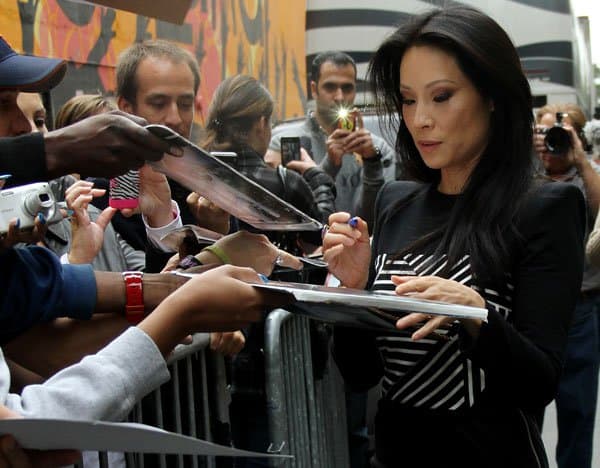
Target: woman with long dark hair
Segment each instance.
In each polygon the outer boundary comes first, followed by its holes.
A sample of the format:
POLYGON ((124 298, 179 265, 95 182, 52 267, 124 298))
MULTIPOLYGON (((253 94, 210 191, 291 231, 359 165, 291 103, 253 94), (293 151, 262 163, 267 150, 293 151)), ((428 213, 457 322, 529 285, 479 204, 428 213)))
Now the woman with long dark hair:
POLYGON ((375 423, 375 452, 373 467, 424 466, 530 467, 548 466, 535 416, 555 396, 571 316, 581 280, 585 210, 580 190, 563 183, 534 184, 531 153, 533 120, 530 90, 514 46, 500 26, 485 14, 469 7, 454 7, 421 14, 389 36, 374 54, 369 72, 377 105, 393 119, 400 116, 396 148, 403 161, 403 168, 415 181, 390 183, 382 188, 376 205, 374 235, 370 244, 366 224, 360 220, 356 229, 348 225, 349 213, 333 213, 324 242, 324 258, 344 286, 487 308, 488 320, 460 319, 411 312, 396 322, 397 333, 377 333, 344 329, 335 330, 334 355, 348 384, 359 390, 382 382, 382 394, 375 423))

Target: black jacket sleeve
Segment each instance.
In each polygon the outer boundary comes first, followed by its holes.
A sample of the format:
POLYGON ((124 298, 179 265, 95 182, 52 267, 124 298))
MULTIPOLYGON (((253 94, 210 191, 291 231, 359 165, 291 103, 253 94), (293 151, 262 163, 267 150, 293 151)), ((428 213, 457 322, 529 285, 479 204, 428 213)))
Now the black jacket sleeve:
POLYGON ((586 218, 584 201, 580 190, 572 184, 550 183, 540 188, 525 204, 521 212, 519 225, 522 238, 515 253, 512 281, 514 286, 512 315, 509 321, 505 320, 492 304, 488 304, 488 323, 483 324, 478 338, 468 352, 476 364, 485 369, 490 388, 498 393, 493 396, 522 408, 539 408, 540 402, 547 403, 554 398, 561 371, 570 323, 580 290, 583 268, 583 252, 586 218))
POLYGON ((45 149, 43 135, 39 133, 35 133, 11 138, 0 138, 0 174, 12 174, 11 182, 12 186, 48 180, 45 156, 45 149))
MULTIPOLYGON (((309 216, 315 219, 323 222, 323 220, 316 203, 312 192, 307 182, 303 179, 301 175, 291 170, 286 170, 286 187, 285 191, 289 195, 292 205, 309 216)), ((314 245, 321 245, 322 240, 320 231, 305 231, 300 233, 301 239, 314 245)))
POLYGON ((319 219, 324 223, 327 223, 329 216, 336 211, 335 206, 336 189, 334 180, 324 171, 320 167, 316 166, 305 171, 303 175, 311 190, 320 215, 319 219))

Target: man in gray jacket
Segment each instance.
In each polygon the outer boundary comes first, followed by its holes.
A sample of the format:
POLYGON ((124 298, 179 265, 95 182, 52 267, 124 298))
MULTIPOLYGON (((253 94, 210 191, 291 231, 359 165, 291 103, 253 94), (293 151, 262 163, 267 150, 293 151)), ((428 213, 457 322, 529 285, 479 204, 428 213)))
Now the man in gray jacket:
POLYGON ((275 128, 266 158, 269 161, 281 161, 281 136, 305 136, 310 138, 312 157, 335 181, 337 194, 336 199, 336 209, 360 216, 372 227, 372 215, 376 196, 383 182, 395 179, 395 157, 393 149, 380 137, 373 134, 363 127, 361 114, 352 108, 356 94, 356 66, 354 60, 347 54, 335 51, 321 53, 314 59, 311 69, 311 93, 316 105, 315 111, 309 113, 305 120, 296 124, 283 126, 281 130, 275 128), (354 129, 338 128, 339 109, 349 110, 354 123, 354 129))

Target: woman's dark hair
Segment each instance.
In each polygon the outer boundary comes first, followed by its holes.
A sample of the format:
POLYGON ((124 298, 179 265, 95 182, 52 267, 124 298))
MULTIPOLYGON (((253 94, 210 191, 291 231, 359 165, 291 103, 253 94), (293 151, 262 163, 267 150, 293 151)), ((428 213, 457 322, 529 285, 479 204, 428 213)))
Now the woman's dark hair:
POLYGON ((273 111, 273 98, 267 89, 254 78, 246 75, 236 75, 223 80, 216 89, 209 107, 206 128, 206 135, 200 146, 208 150, 224 150, 237 146, 243 146, 247 144, 248 134, 255 122, 262 117, 269 119, 273 111))
POLYGON ((438 184, 441 171, 428 168, 423 161, 402 118, 402 97, 400 91, 400 66, 403 56, 409 48, 417 46, 430 46, 441 50, 454 57, 461 70, 483 97, 494 104, 490 119, 490 134, 488 144, 456 203, 447 224, 427 238, 441 237, 438 253, 447 253, 449 268, 466 252, 470 254, 474 272, 480 277, 500 277, 510 261, 506 232, 516 235, 515 214, 531 183, 533 164, 531 155, 533 118, 531 91, 527 80, 523 73, 518 55, 508 35, 494 20, 474 8, 459 6, 430 11, 415 17, 409 22, 401 26, 381 44, 371 61, 368 72, 378 110, 385 115, 389 128, 398 128, 396 149, 400 156, 406 176, 428 184, 438 184))

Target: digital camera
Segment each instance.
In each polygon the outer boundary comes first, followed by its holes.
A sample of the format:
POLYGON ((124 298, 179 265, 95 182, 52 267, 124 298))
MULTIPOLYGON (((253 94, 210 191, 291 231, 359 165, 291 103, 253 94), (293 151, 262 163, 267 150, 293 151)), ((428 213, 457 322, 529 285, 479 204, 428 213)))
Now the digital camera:
POLYGON ((553 127, 539 129, 538 133, 545 134, 544 143, 549 153, 556 155, 566 155, 573 145, 569 132, 564 127, 564 125, 561 120, 569 114, 558 112, 556 114, 556 121, 553 127))
POLYGON ((9 223, 11 220, 16 218, 20 220, 20 229, 25 230, 33 228, 36 216, 40 213, 45 217, 47 224, 52 224, 61 220, 62 216, 48 183, 35 183, 22 186, 13 187, 0 190, 0 233, 4 234, 8 231, 9 223))

